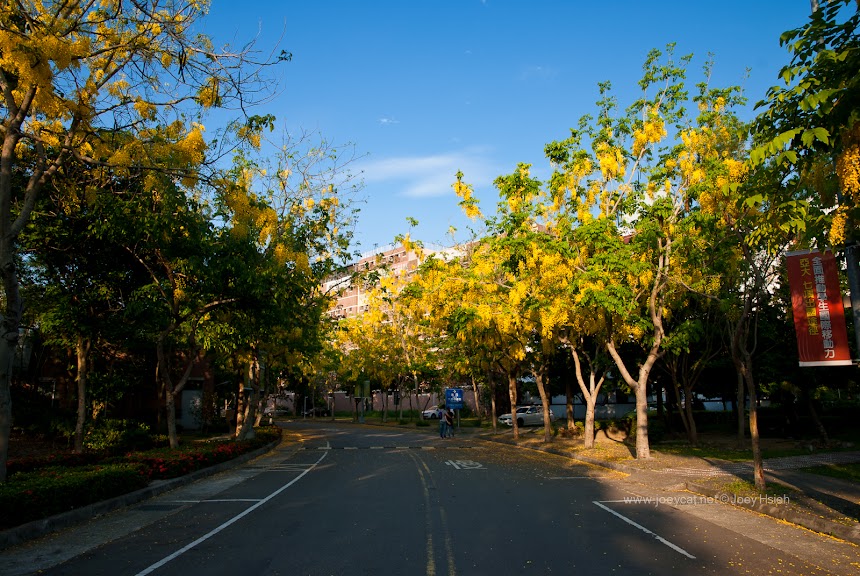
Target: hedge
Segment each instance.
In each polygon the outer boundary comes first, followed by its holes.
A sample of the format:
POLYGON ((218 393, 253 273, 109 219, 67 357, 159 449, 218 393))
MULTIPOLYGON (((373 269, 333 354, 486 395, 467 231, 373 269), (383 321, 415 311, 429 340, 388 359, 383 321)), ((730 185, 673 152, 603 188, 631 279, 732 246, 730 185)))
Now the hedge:
POLYGON ((142 466, 135 464, 109 464, 70 468, 60 467, 43 468, 32 472, 17 473, 4 484, 0 484, 0 530, 104 500, 143 488, 149 483, 146 471, 142 466))
POLYGON ((161 448, 109 457, 102 453, 66 454, 37 458, 9 459, 7 482, 0 485, 0 530, 8 528, 118 496, 146 487, 152 480, 173 478, 235 458, 279 439, 281 435, 280 429, 275 427, 255 428, 256 437, 242 442, 228 441, 195 442, 176 449, 161 448))

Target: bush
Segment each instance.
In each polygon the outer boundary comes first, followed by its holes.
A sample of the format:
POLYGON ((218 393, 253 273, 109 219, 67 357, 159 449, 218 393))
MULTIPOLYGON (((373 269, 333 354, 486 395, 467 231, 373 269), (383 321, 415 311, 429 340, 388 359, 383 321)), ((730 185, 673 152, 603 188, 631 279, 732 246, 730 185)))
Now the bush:
POLYGON ((174 449, 166 448, 159 448, 141 452, 131 452, 122 457, 121 462, 142 465, 147 471, 148 479, 169 479, 185 475, 194 471, 227 461, 280 439, 281 435, 280 427, 255 427, 255 437, 244 441, 222 440, 211 442, 197 442, 174 449))
MULTIPOLYGON (((664 438, 667 432, 665 422, 654 414, 649 414, 647 419, 648 429, 648 437, 649 443, 658 443, 664 438)), ((618 425, 627 432, 629 438, 635 439, 636 433, 637 419, 635 411, 630 411, 618 425)))
POLYGON ((131 450, 148 449, 153 445, 149 427, 145 424, 129 420, 110 419, 96 420, 87 431, 84 440, 84 447, 89 450, 104 452, 114 454, 131 450))
POLYGON ((4 511, 0 521, 0 530, 11 527, 124 494, 145 487, 148 483, 146 472, 141 466, 132 464, 114 464, 68 468, 52 467, 30 472, 17 473, 4 484, 0 484, 0 508, 4 511))
POLYGON ((43 468, 54 467, 65 467, 69 468, 95 464, 103 459, 102 455, 94 453, 74 454, 76 453, 62 453, 45 456, 16 458, 9 459, 7 463, 7 475, 10 477, 15 474, 32 472, 43 468))
MULTIPOLYGON (((152 449, 142 452, 129 452, 123 456, 105 456, 106 452, 90 452, 82 454, 61 454, 47 457, 11 459, 8 463, 8 481, 0 486, 0 530, 124 494, 144 487, 153 479, 164 479, 177 477, 211 465, 226 461, 280 439, 281 429, 273 426, 255 428, 255 438, 239 442, 234 441, 194 442, 174 450, 167 448, 152 449)), ((112 433, 103 436, 110 440, 122 440, 122 434, 116 435, 112 433)), ((105 445, 116 446, 123 442, 106 442, 105 445)), ((113 432, 122 431, 112 427, 113 432)))

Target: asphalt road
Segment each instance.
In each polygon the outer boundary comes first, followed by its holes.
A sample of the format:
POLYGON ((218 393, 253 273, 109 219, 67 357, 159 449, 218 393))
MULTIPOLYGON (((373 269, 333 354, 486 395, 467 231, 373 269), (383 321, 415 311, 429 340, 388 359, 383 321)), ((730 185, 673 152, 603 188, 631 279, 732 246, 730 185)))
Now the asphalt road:
POLYGON ((31 546, 28 564, 26 547, 10 554, 0 573, 67 575, 357 575, 401 574, 406 575, 613 574, 828 574, 806 555, 791 555, 791 546, 769 545, 755 534, 712 521, 700 506, 694 515, 676 507, 636 501, 617 473, 573 462, 568 459, 460 436, 443 440, 431 430, 407 431, 320 422, 286 424, 301 444, 288 444, 226 476, 201 481, 194 487, 169 493, 104 521, 100 534, 87 534, 85 527, 31 546))

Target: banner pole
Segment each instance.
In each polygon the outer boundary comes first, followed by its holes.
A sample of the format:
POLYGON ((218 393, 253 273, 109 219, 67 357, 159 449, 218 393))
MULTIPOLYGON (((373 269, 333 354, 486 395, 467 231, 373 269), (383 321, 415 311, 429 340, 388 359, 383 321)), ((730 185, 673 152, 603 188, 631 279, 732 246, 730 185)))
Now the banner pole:
POLYGON ((853 242, 845 247, 845 256, 852 314, 853 324, 855 336, 855 353, 854 364, 860 363, 860 261, 858 261, 858 251, 860 247, 857 242, 853 242))

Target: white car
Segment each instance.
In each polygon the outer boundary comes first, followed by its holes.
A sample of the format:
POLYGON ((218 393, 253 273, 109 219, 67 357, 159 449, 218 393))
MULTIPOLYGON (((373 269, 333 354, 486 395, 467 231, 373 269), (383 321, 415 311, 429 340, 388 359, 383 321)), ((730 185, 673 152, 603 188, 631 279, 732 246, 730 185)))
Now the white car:
MULTIPOLYGON (((518 426, 542 426, 544 423, 544 416, 543 407, 539 405, 532 405, 530 406, 522 406, 517 408, 516 413, 517 422, 518 426)), ((508 426, 512 426, 512 418, 510 413, 501 415, 498 419, 499 422, 508 426)), ((553 421, 557 419, 554 413, 550 410, 550 420, 553 421)))
POLYGON ((429 409, 422 412, 422 419, 437 419, 441 418, 444 412, 443 408, 435 408, 429 409))

